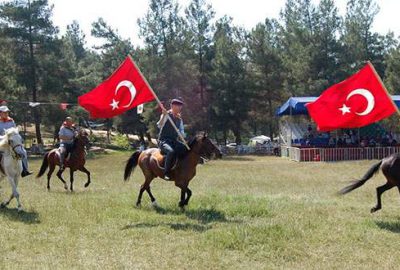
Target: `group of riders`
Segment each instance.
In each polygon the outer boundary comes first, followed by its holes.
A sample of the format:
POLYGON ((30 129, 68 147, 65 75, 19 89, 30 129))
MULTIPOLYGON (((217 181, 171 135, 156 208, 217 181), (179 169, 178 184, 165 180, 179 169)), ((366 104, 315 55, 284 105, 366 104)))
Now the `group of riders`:
MULTIPOLYGON (((175 128, 168 119, 168 115, 174 123, 182 137, 185 135, 183 121, 181 115, 182 108, 184 103, 181 98, 176 98, 171 101, 170 111, 161 105, 162 114, 159 121, 157 123, 159 130, 158 144, 162 154, 166 155, 165 160, 164 173, 166 181, 170 179, 170 172, 176 157, 179 157, 184 154, 186 149, 184 144, 179 139, 180 136, 175 128)), ((58 134, 60 141, 59 149, 60 163, 60 170, 64 170, 64 162, 67 155, 73 151, 74 139, 77 134, 77 130, 71 117, 67 117, 61 127, 58 134)), ((5 134, 5 130, 16 126, 15 122, 10 116, 10 110, 4 103, 0 107, 0 133, 1 137, 5 134)), ((23 178, 32 174, 29 170, 27 155, 25 148, 22 160, 23 170, 21 175, 23 178)))

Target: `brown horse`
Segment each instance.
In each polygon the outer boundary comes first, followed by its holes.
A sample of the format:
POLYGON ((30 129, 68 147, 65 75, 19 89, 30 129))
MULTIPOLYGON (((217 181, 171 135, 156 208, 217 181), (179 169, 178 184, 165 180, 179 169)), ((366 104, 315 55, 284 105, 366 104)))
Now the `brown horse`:
POLYGON ((383 159, 377 163, 373 165, 361 179, 352 183, 352 184, 342 189, 339 193, 343 195, 344 194, 351 192, 351 191, 360 187, 366 182, 370 179, 381 169, 387 181, 387 183, 381 186, 377 187, 377 205, 371 209, 371 213, 374 213, 382 208, 381 201, 381 195, 386 191, 396 186, 400 190, 400 153, 395 153, 383 159))
MULTIPOLYGON (((84 186, 85 188, 89 186, 91 182, 90 172, 84 167, 85 163, 85 157, 86 153, 85 149, 89 144, 88 133, 84 130, 80 130, 75 138, 74 145, 70 158, 65 160, 64 164, 64 168, 70 167, 70 190, 73 191, 74 172, 78 170, 87 174, 88 179, 84 186)), ((58 149, 53 149, 45 154, 40 170, 37 176, 37 178, 41 177, 46 171, 49 166, 49 170, 47 174, 47 189, 50 190, 50 180, 56 166, 60 166, 60 153, 58 149)), ((62 176, 62 174, 65 169, 62 170, 60 169, 57 174, 57 177, 63 182, 65 190, 68 190, 68 186, 62 176)))
MULTIPOLYGON (((181 158, 179 158, 171 171, 171 181, 174 181, 176 186, 181 189, 181 198, 178 206, 183 209, 189 202, 192 192, 188 187, 190 180, 196 175, 196 167, 201 157, 209 159, 214 153, 218 159, 222 157, 220 150, 212 143, 206 134, 196 136, 189 144, 191 150, 187 151, 181 158)), ((151 148, 144 151, 135 151, 127 162, 124 175, 124 181, 128 180, 134 168, 139 165, 144 175, 145 180, 140 190, 136 205, 140 207, 142 196, 144 191, 147 191, 153 205, 157 206, 156 200, 151 192, 150 185, 153 179, 157 177, 164 178, 163 168, 164 158, 161 154, 159 149, 155 148, 151 148)))

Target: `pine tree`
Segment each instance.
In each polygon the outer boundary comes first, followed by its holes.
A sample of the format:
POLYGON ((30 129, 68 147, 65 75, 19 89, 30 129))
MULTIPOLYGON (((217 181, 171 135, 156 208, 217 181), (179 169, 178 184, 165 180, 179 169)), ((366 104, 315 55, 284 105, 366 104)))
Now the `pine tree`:
POLYGON ((246 79, 247 79, 243 53, 244 45, 242 41, 245 38, 243 32, 239 29, 231 26, 232 22, 230 18, 224 17, 216 23, 216 32, 214 36, 214 44, 215 58, 212 63, 213 71, 211 77, 211 93, 210 110, 211 118, 214 123, 214 129, 222 132, 226 141, 227 133, 230 129, 234 134, 236 143, 241 145, 242 139, 243 124, 247 119, 250 100, 250 95, 246 79))
MULTIPOLYGON (((4 25, 3 30, 6 36, 10 37, 13 41, 15 50, 17 50, 17 62, 22 72, 19 80, 21 84, 25 85, 31 96, 33 102, 38 102, 40 90, 42 86, 40 83, 42 75, 38 72, 41 68, 40 60, 44 58, 48 49, 54 39, 57 30, 51 21, 52 9, 47 0, 21 0, 6 2, 0 5, 0 19, 4 25)), ((40 128, 40 122, 41 122, 39 109, 36 106, 33 111, 37 141, 39 144, 43 143, 40 128)))
POLYGON ((277 131, 277 127, 275 119, 275 108, 281 103, 285 96, 282 90, 282 73, 283 63, 280 55, 279 32, 279 26, 278 21, 266 19, 265 23, 257 25, 249 34, 247 44, 248 58, 250 62, 249 66, 252 84, 252 93, 253 91, 251 106, 251 123, 254 135, 257 135, 258 131, 266 132, 272 137, 277 131))
POLYGON ((211 21, 212 21, 215 15, 211 5, 207 4, 205 0, 192 0, 192 1, 185 11, 188 24, 189 35, 198 67, 199 78, 198 79, 198 84, 202 108, 204 109, 206 104, 206 97, 207 77, 210 70, 211 60, 211 46, 213 25, 211 21))

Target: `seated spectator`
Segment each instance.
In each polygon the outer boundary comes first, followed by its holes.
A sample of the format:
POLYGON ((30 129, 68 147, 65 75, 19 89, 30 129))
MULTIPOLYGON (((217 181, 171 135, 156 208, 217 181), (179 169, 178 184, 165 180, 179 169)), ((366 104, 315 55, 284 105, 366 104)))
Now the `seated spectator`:
POLYGON ((379 134, 376 138, 376 145, 378 146, 382 146, 382 136, 380 135, 379 134))
POLYGON ((311 139, 309 138, 307 138, 305 142, 306 146, 311 146, 311 139))
POLYGON ((344 136, 346 145, 348 146, 352 145, 352 141, 350 135, 349 136, 346 132, 344 136))
POLYGON ((388 145, 392 145, 393 141, 393 136, 392 138, 391 134, 387 133, 387 136, 386 134, 388 141, 388 145))
POLYGON ((368 145, 371 147, 375 147, 376 146, 376 142, 374 138, 371 138, 369 141, 368 145))
POLYGON ((328 146, 331 147, 335 147, 335 139, 332 137, 329 138, 328 146))
POLYGON ((381 145, 386 147, 387 146, 389 145, 389 141, 387 136, 385 135, 384 135, 381 140, 381 145))
POLYGON ((355 134, 353 134, 355 133, 351 131, 350 133, 351 135, 350 134, 351 144, 352 146, 356 146, 357 144, 357 139, 355 134))
POLYGON ((368 138, 364 136, 361 141, 360 144, 361 147, 368 147, 368 138))
POLYGON ((337 145, 340 147, 344 146, 344 143, 341 137, 340 136, 337 142, 337 145))

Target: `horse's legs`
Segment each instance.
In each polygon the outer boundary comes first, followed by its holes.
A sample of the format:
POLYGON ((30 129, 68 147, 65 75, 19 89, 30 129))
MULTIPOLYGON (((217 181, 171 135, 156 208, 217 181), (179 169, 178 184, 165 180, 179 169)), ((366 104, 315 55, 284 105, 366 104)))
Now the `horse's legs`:
POLYGON ((47 175, 47 189, 50 190, 50 180, 53 173, 55 169, 55 166, 54 165, 50 165, 49 171, 47 175))
POLYGON ((18 175, 15 179, 15 192, 14 197, 16 198, 17 202, 17 207, 18 211, 22 211, 22 206, 20 202, 19 195, 20 197, 18 190, 17 190, 19 178, 18 180, 18 176, 19 177, 18 175))
POLYGON ((19 193, 17 189, 18 181, 18 175, 15 180, 11 177, 8 177, 9 182, 12 187, 12 193, 8 201, 2 203, 1 206, 1 207, 5 207, 6 206, 10 203, 13 198, 16 198, 17 202, 17 207, 18 211, 22 210, 22 206, 19 199, 19 193))
POLYGON ((145 190, 148 193, 153 204, 154 205, 156 200, 155 199, 151 192, 150 187, 150 183, 152 182, 153 178, 153 177, 148 176, 145 178, 145 182, 142 185, 139 192, 138 198, 136 204, 136 206, 140 206, 141 204, 142 196, 145 190))
POLYGON ((146 189, 144 186, 144 184, 142 185, 141 186, 137 200, 136 205, 138 208, 141 204, 141 202, 143 193, 146 189))
POLYGON ((68 187, 65 181, 62 177, 62 173, 64 172, 64 169, 61 170, 61 168, 57 173, 57 177, 62 181, 64 185, 64 189, 67 190, 68 190, 68 187))
POLYGON ((386 191, 392 188, 393 186, 392 184, 388 183, 387 183, 383 185, 378 187, 376 190, 377 192, 377 205, 371 209, 371 213, 373 213, 381 209, 382 208, 381 201, 381 195, 386 191))
POLYGON ((73 192, 73 188, 74 176, 74 172, 72 168, 70 168, 70 191, 73 192))
POLYGON ((14 193, 11 194, 9 199, 3 202, 2 202, 0 207, 3 208, 4 208, 9 205, 9 204, 14 197, 14 193))
POLYGON ((152 193, 151 190, 150 185, 149 184, 147 188, 146 189, 146 190, 151 200, 153 206, 155 207, 159 206, 158 205, 155 198, 152 193))
POLYGON ((80 171, 86 173, 87 177, 87 181, 84 186, 86 188, 90 185, 91 181, 91 176, 89 171, 84 167, 83 167, 79 169, 80 171))
POLYGON ((188 188, 186 190, 187 195, 184 205, 188 205, 190 199, 192 195, 192 191, 188 188))
POLYGON ((179 207, 183 210, 184 210, 185 202, 186 193, 187 187, 181 187, 181 196, 179 204, 179 207))

